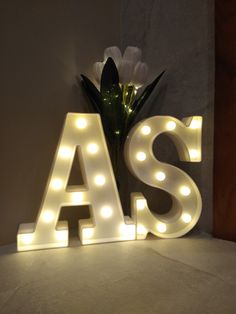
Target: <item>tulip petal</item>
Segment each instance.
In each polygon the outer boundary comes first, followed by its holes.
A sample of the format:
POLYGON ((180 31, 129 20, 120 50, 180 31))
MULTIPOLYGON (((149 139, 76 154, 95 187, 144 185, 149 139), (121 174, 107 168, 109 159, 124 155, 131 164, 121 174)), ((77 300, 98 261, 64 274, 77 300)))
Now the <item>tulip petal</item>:
POLYGON ((124 60, 130 61, 134 63, 135 65, 139 60, 140 62, 142 54, 141 49, 140 49, 137 47, 128 46, 125 51, 123 57, 124 60))
POLYGON ((119 48, 115 46, 111 46, 113 47, 109 47, 104 50, 104 61, 105 61, 110 57, 112 58, 116 65, 117 67, 122 58, 122 56, 121 52, 119 48))
POLYGON ((121 84, 126 84, 131 82, 134 66, 133 62, 128 61, 126 60, 122 60, 119 65, 118 68, 119 76, 119 80, 121 84))
POLYGON ((138 88, 145 84, 147 80, 148 76, 148 68, 147 64, 142 62, 138 62, 135 67, 134 70, 133 74, 132 79, 133 84, 138 88))
POLYGON ((101 79, 102 69, 103 71, 104 63, 102 62, 96 62, 95 64, 94 62, 93 69, 94 76, 97 82, 99 83, 101 79))

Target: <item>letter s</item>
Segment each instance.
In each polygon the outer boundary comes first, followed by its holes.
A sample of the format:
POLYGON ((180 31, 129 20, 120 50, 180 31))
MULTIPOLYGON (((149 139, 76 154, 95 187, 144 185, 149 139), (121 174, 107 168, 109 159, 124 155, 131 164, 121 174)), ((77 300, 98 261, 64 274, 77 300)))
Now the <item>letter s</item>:
POLYGON ((197 162, 201 161, 201 139, 202 117, 196 116, 185 118, 181 121, 175 118, 167 116, 154 116, 136 124, 129 134, 125 147, 125 157, 128 167, 133 174, 143 182, 149 185, 163 190, 172 195, 172 207, 168 213, 163 215, 154 215, 148 208, 147 202, 142 193, 132 193, 131 197, 132 207, 132 214, 137 226, 136 235, 136 239, 145 239, 148 232, 150 232, 161 238, 172 238, 182 236, 191 230, 195 225, 200 217, 202 204, 200 193, 196 185, 189 175, 180 169, 169 164, 158 161, 153 154, 153 143, 157 136, 164 133, 172 139, 178 151, 180 160, 192 162, 197 162))

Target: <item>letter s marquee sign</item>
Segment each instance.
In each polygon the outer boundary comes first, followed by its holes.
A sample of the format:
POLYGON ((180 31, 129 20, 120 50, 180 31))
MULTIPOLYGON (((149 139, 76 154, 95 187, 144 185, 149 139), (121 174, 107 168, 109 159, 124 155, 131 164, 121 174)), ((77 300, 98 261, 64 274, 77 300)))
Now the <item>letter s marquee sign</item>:
POLYGON ((154 140, 163 132, 173 140, 178 152, 180 159, 184 161, 195 162, 201 161, 201 140, 202 120, 201 116, 196 116, 185 118, 181 121, 175 118, 167 116, 155 116, 142 121, 132 128, 125 145, 125 158, 128 166, 133 175, 146 184, 164 190, 172 196, 172 207, 166 215, 153 215, 148 206, 147 201, 141 193, 132 193, 131 197, 132 213, 132 218, 123 215, 121 204, 119 197, 99 114, 68 113, 66 119, 40 209, 35 223, 20 224, 17 236, 17 247, 19 251, 61 247, 68 247, 68 223, 64 221, 58 221, 61 207, 66 206, 76 206, 89 205, 91 218, 79 220, 79 235, 83 245, 98 243, 133 240, 146 238, 148 231, 161 238, 172 238, 182 236, 192 229, 197 222, 201 213, 201 196, 195 183, 185 172, 174 166, 158 161, 154 156, 152 148, 154 140), (80 162, 85 184, 81 186, 67 186, 73 160, 78 147, 81 158, 80 162))

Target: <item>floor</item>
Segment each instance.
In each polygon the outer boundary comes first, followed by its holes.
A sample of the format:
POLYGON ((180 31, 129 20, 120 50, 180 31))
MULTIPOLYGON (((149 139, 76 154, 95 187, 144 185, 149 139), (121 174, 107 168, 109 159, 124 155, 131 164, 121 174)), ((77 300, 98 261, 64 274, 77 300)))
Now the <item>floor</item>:
POLYGON ((215 239, 205 235, 196 235, 179 239, 163 240, 152 238, 148 240, 87 246, 81 247, 76 239, 72 239, 69 248, 16 253, 15 245, 0 247, 0 313, 9 314, 17 313, 30 314, 39 313, 58 314, 63 313, 130 314, 134 313, 187 314, 236 314, 236 243, 215 239))

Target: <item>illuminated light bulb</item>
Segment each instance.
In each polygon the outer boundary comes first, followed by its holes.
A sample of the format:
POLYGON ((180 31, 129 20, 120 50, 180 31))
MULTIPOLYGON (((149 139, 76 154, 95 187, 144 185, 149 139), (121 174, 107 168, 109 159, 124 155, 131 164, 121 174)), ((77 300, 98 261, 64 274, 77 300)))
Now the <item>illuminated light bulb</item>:
POLYGON ((165 173, 161 171, 159 173, 158 171, 155 175, 155 178, 159 181, 164 181, 166 177, 165 173))
POLYGON ((70 148, 66 147, 61 147, 59 150, 59 156, 63 159, 67 159, 71 156, 72 152, 70 148))
POLYGON ((63 185, 62 180, 58 179, 53 179, 51 185, 54 190, 60 190, 61 189, 63 185))
POLYGON ((162 223, 158 223, 157 226, 157 228, 158 232, 162 233, 166 232, 167 228, 166 224, 162 223))
POLYGON ((190 214, 186 213, 183 213, 181 217, 181 219, 182 219, 184 223, 188 223, 191 222, 192 218, 190 214))
POLYGON ((133 225, 127 225, 122 223, 120 226, 120 230, 119 228, 121 234, 126 237, 129 238, 133 238, 135 233, 135 226, 133 225))
POLYGON ((28 244, 30 244, 33 240, 33 234, 25 234, 21 236, 21 239, 23 243, 27 245, 28 244))
POLYGON ((44 212, 43 213, 42 217, 44 222, 47 223, 51 223, 49 222, 53 221, 54 215, 52 211, 48 210, 44 212))
POLYGON ((77 204, 78 203, 82 202, 83 198, 83 192, 73 192, 72 195, 72 202, 77 204))
POLYGON ((147 229, 141 224, 140 223, 137 227, 137 233, 140 234, 146 234, 147 233, 147 229))
POLYGON ((187 196, 190 195, 191 191, 189 187, 185 186, 183 186, 180 188, 180 192, 183 196, 187 196))
POLYGON ((148 126, 146 125, 141 128, 141 133, 144 135, 146 135, 150 134, 151 130, 152 129, 148 126))
POLYGON ((146 200, 144 199, 138 199, 137 198, 136 203, 137 210, 141 210, 145 209, 146 205, 146 200))
POLYGON ((105 184, 105 180, 106 181, 104 176, 102 175, 96 175, 94 180, 95 184, 99 186, 103 186, 105 184))
POLYGON ((201 119, 193 119, 190 124, 189 126, 191 129, 195 129, 200 128, 202 123, 201 119))
POLYGON ((169 121, 168 123, 167 121, 166 127, 169 131, 170 129, 170 131, 175 129, 176 127, 176 123, 173 121, 169 121))
POLYGON ((92 228, 83 228, 82 233, 83 231, 83 237, 86 238, 91 238, 92 237, 94 233, 94 229, 92 228))
POLYGON ((80 129, 82 129, 86 128, 87 124, 87 123, 86 119, 82 118, 80 118, 76 120, 76 127, 80 129))
POLYGON ((144 161, 146 158, 146 154, 143 152, 138 152, 136 155, 136 159, 139 161, 144 161))
POLYGON ((104 206, 103 208, 102 206, 101 212, 101 216, 104 218, 110 218, 112 215, 112 208, 108 206, 104 206))
POLYGON ((95 143, 90 143, 87 147, 87 151, 91 154, 96 154, 98 152, 99 148, 97 144, 95 143))
POLYGON ((56 236, 57 240, 62 242, 63 241, 67 241, 67 236, 68 232, 65 230, 59 230, 61 231, 56 231, 56 236))
POLYGON ((191 159, 195 159, 199 157, 199 151, 195 149, 191 149, 190 148, 189 153, 191 159))

